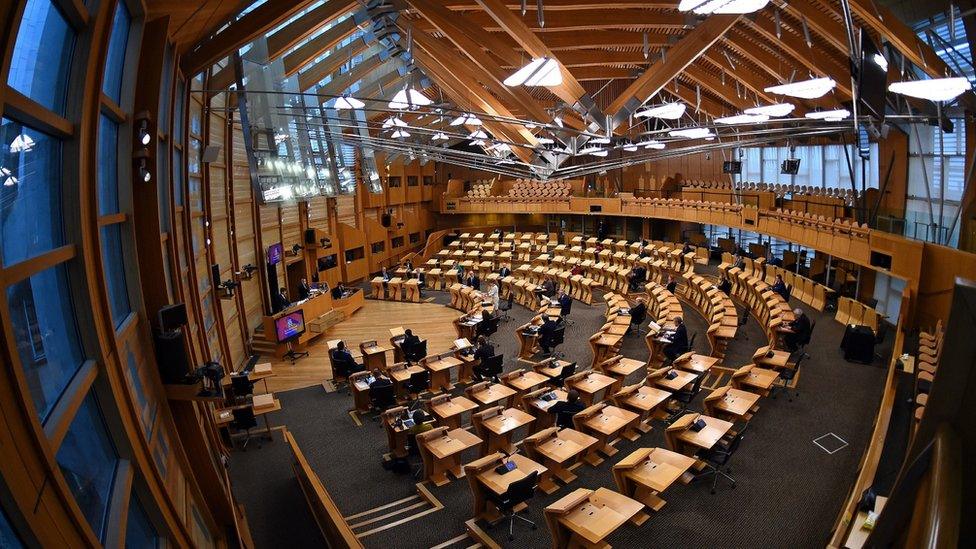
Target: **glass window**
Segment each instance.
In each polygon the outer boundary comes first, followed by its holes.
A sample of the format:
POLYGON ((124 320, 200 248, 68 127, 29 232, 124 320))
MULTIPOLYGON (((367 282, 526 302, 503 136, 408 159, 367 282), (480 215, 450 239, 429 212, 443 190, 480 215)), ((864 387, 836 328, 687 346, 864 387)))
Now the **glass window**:
POLYGON ((181 150, 174 148, 173 153, 173 199, 176 206, 183 206, 183 182, 182 161, 183 155, 181 150))
POLYGON ((131 350, 127 348, 127 365, 129 372, 129 384, 132 389, 140 409, 140 418, 144 428, 144 432, 147 438, 150 436, 158 408, 154 397, 146 391, 145 382, 142 376, 142 369, 135 355, 131 350))
POLYGON ((75 34, 61 13, 50 0, 27 0, 14 48, 7 82, 13 88, 47 108, 60 114, 64 114, 64 108, 68 77, 75 34))
POLYGON ((24 547, 9 521, 5 513, 0 507, 0 547, 12 549, 20 549, 24 547))
POLYGON ((102 89, 105 94, 113 99, 117 104, 121 102, 121 86, 125 63, 125 58, 130 22, 130 16, 124 1, 118 1, 112 23, 112 30, 105 62, 105 66, 102 89))
POLYGON ((139 502, 137 497, 133 495, 130 499, 127 517, 125 540, 125 547, 128 549, 150 549, 158 547, 159 543, 159 536, 150 519, 139 502))
POLYGON ((114 479, 118 460, 118 454, 110 438, 95 395, 91 392, 85 399, 72 422, 57 454, 56 458, 66 481, 84 515, 97 536, 101 539, 109 497, 114 479))
POLYGON ((125 261, 121 238, 121 224, 102 226, 101 232, 103 268, 104 268, 110 306, 116 329, 119 328, 131 312, 124 269, 125 261))
POLYGON ((119 212, 118 187, 118 125, 113 121, 104 115, 100 115, 98 150, 98 194, 99 214, 104 215, 119 212))
POLYGON ((11 321, 24 374, 40 419, 43 421, 85 359, 80 343, 64 265, 58 265, 12 285, 6 290, 11 321))
POLYGON ((61 218, 61 143, 53 137, 8 119, 0 119, 0 215, 0 237, 2 241, 2 260, 7 266, 63 245, 61 218))

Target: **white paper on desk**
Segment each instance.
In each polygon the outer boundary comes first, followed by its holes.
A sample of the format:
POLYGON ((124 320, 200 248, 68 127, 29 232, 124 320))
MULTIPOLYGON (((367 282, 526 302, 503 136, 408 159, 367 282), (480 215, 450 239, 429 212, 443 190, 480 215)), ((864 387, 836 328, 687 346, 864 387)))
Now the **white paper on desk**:
POLYGON ((651 321, 649 324, 649 326, 655 333, 660 331, 661 330, 661 326, 656 323, 657 322, 651 321))

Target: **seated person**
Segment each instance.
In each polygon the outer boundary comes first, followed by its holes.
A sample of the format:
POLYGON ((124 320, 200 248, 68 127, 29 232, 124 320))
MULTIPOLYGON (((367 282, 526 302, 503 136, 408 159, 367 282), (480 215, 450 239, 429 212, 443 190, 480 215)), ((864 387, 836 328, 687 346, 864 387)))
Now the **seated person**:
POLYGON ((668 280, 666 285, 666 289, 673 294, 676 292, 677 282, 672 275, 668 275, 668 280))
POLYGON ((740 254, 736 254, 733 259, 732 266, 741 270, 745 270, 745 263, 744 259, 740 254))
POLYGON ((285 288, 280 288, 278 293, 272 296, 273 298, 273 304, 275 312, 281 311, 289 307, 291 304, 287 296, 287 292, 285 288))
POLYGON ((797 350, 802 342, 808 339, 811 328, 811 324, 809 319, 801 309, 797 307, 794 311, 795 319, 791 321, 784 336, 784 342, 788 350, 792 352, 797 350))
POLYGON ((584 274, 584 270, 582 266, 578 264, 573 267, 571 271, 571 275, 582 275, 584 274))
POLYGON ((645 248, 646 244, 644 243, 643 242, 639 249, 638 254, 639 258, 643 258, 648 256, 648 252, 645 248))
POLYGON ((418 286, 421 290, 426 287, 425 273, 423 268, 417 268, 416 273, 418 282, 418 286))
POLYGON ((474 354, 474 358, 480 361, 483 361, 495 355, 494 347, 489 343, 485 336, 479 336, 477 340, 477 348, 474 354))
POLYGON ((640 285, 646 281, 646 270, 643 266, 635 267, 631 273, 629 281, 629 287, 630 291, 637 291, 640 289, 640 285))
POLYGON ((310 298, 311 289, 308 284, 307 279, 303 277, 300 280, 297 291, 298 299, 300 301, 310 298))
POLYGON ((482 322, 490 321, 491 319, 495 318, 495 314, 489 306, 485 306, 482 310, 481 314, 482 322))
POLYGON ((564 316, 569 313, 572 303, 572 299, 569 295, 562 291, 559 291, 558 298, 557 300, 562 312, 560 314, 564 316))
POLYGON ((686 326, 684 325, 681 317, 676 317, 674 320, 676 327, 669 338, 669 343, 665 346, 663 351, 668 360, 672 362, 679 356, 688 351, 689 344, 686 326))
POLYGON ((411 272, 414 270, 414 266, 411 260, 408 259, 404 264, 404 268, 409 272, 411 272))
POLYGON ((369 384, 369 389, 388 387, 393 385, 391 379, 385 375, 382 371, 378 369, 374 369, 371 373, 373 380, 369 384))
POLYGON ((785 301, 789 302, 790 296, 788 289, 786 285, 781 276, 782 275, 777 274, 775 278, 775 282, 771 287, 772 291, 782 296, 785 301))
POLYGON ((333 361, 340 364, 347 369, 347 375, 361 371, 365 369, 362 364, 357 363, 351 353, 346 347, 345 342, 340 340, 337 344, 336 348, 333 352, 333 361))
POLYGON ((552 349, 549 344, 558 326, 558 322, 555 318, 546 316, 544 321, 539 331, 540 335, 540 344, 544 353, 546 354, 550 354, 552 349))
POLYGON ((719 290, 728 295, 732 289, 732 284, 729 278, 722 278, 722 279, 718 286, 719 290))
POLYGON ((555 295, 556 291, 556 285, 554 281, 551 277, 547 277, 542 284, 542 294, 545 296, 550 298, 555 295))
POLYGON ((339 299, 343 298, 347 290, 343 283, 339 282, 334 288, 332 288, 331 292, 333 299, 339 299))
POLYGON ((416 346, 420 344, 420 338, 412 333, 412 329, 406 329, 404 332, 404 337, 401 343, 401 349, 406 353, 408 349, 411 349, 416 346))
POLYGON ((575 389, 570 389, 567 394, 567 401, 558 401, 549 408, 549 412, 556 415, 556 425, 560 428, 574 428, 573 416, 586 408, 585 404, 580 399, 579 392, 575 389))
POLYGON ((387 267, 382 267, 381 273, 380 275, 382 278, 384 282, 388 282, 392 277, 391 276, 388 272, 386 268, 387 267))
POLYGON ((408 433, 414 435, 429 431, 434 428, 433 422, 433 418, 422 409, 418 409, 413 412, 411 418, 415 424, 410 427, 408 433))
POLYGON ((639 329, 640 326, 646 318, 647 306, 644 301, 644 297, 638 297, 634 306, 630 308, 630 312, 631 320, 630 325, 628 328, 628 332, 632 329, 639 329))
POLYGON ((476 290, 480 290, 480 280, 476 273, 472 271, 464 280, 464 284, 476 290))
POLYGON ((502 278, 512 275, 512 271, 508 264, 507 263, 502 265, 498 272, 501 279, 502 278))
POLYGON ((682 252, 683 255, 695 251, 695 249, 690 243, 688 240, 685 240, 682 252))

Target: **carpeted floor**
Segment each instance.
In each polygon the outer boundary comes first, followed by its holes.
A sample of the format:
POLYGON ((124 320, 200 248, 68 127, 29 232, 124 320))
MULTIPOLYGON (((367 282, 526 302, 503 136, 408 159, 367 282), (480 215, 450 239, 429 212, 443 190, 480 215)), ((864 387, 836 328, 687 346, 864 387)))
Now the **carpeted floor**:
MULTIPOLYGON (((722 483, 714 496, 705 484, 674 485, 662 495, 669 503, 640 528, 626 524, 607 540, 616 547, 678 546, 687 547, 823 547, 852 482, 877 412, 885 373, 880 359, 873 366, 844 362, 839 347, 844 328, 827 315, 810 310, 818 325, 799 379, 800 396, 790 403, 784 398, 760 400, 761 407, 731 465, 738 487, 722 483), (811 441, 832 431, 850 445, 830 455, 811 441)), ((345 517, 416 494, 415 482, 409 475, 399 476, 382 468, 382 455, 387 451, 385 435, 378 422, 367 421, 358 428, 347 413, 353 403, 346 393, 325 393, 320 386, 277 394, 284 408, 271 421, 289 428, 345 517)), ((291 470, 286 449, 279 436, 275 442, 232 455, 231 472, 235 493, 245 508, 256 547, 323 545, 291 470)), ((461 480, 430 490, 446 508, 408 523, 370 535, 362 540, 367 547, 399 548, 432 547, 464 533, 464 522, 473 515, 468 482, 461 480)), ((517 540, 507 541, 507 525, 488 530, 503 547, 548 547, 551 541, 542 516, 542 508, 578 487, 614 487, 609 467, 638 447, 664 446, 663 424, 656 424, 654 430, 635 442, 621 440, 618 455, 595 468, 585 465, 576 470, 579 480, 549 496, 536 496, 525 515, 538 523, 537 531, 524 524, 516 525, 517 540)), ((605 307, 599 298, 593 307, 575 303, 563 350, 569 359, 588 365, 592 356, 587 340, 602 324, 605 307)), ((766 344, 765 336, 752 316, 728 349, 725 365, 732 368, 749 362, 756 347, 766 344)), ((513 321, 502 324, 493 341, 506 358, 505 370, 513 369, 517 352, 514 328, 530 319, 531 312, 517 305, 512 310, 513 321)), ((690 333, 699 333, 695 346, 699 352, 709 352, 703 318, 686 305, 684 314, 690 333)), ((641 336, 628 335, 621 350, 625 356, 646 360, 648 351, 641 336)), ((447 303, 450 296, 441 292, 428 292, 439 303, 447 303)), ((887 360, 891 337, 877 350, 887 360)), ((701 410, 701 395, 691 408, 701 410)), ((411 326, 423 337, 424 326, 411 326)))

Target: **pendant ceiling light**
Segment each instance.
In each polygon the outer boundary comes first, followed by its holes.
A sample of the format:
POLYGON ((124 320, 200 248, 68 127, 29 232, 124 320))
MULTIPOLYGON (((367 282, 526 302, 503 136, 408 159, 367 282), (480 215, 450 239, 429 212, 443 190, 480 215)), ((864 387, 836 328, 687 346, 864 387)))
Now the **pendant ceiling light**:
POLYGON ((674 102, 648 108, 634 113, 638 117, 650 117, 673 120, 679 118, 684 114, 686 107, 684 103, 674 102))
POLYGON ((445 133, 441 132, 436 132, 432 137, 432 141, 437 141, 448 140, 449 138, 445 133))
POLYGON ((778 103, 776 104, 760 106, 747 109, 743 112, 746 114, 753 115, 764 115, 770 117, 782 117, 791 114, 796 107, 790 103, 778 103))
POLYGON ((487 139, 488 135, 483 131, 479 129, 471 133, 468 137, 472 139, 480 140, 487 139))
POLYGON ((719 14, 743 14, 752 13, 763 8, 768 4, 768 0, 681 0, 678 7, 679 11, 684 12, 691 11, 698 15, 719 14))
POLYGON ((390 109, 400 110, 409 109, 418 106, 425 106, 429 105, 433 102, 417 90, 406 88, 396 93, 388 105, 390 109))
POLYGON ((336 110, 344 110, 359 109, 364 107, 365 103, 353 97, 347 96, 341 96, 335 100, 333 107, 336 110))
POLYGON ((805 114, 805 118, 831 121, 839 121, 848 118, 851 114, 849 110, 845 109, 837 109, 832 110, 809 112, 805 114))
POLYGON ((823 77, 814 79, 769 87, 765 88, 765 92, 779 95, 783 95, 805 99, 814 99, 822 97, 832 90, 833 90, 837 82, 830 78, 823 77))
POLYGON ((639 142, 638 141, 638 145, 646 149, 650 149, 659 150, 664 149, 666 145, 659 141, 652 139, 647 139, 639 142))
POLYGON ((476 116, 468 113, 464 113, 452 120, 449 125, 451 126, 470 125, 474 125, 478 126, 482 125, 482 121, 476 116))
POLYGON ((682 128, 670 131, 669 135, 673 137, 681 137, 691 139, 697 139, 714 137, 714 135, 709 128, 699 128, 682 128))
POLYGON ((383 122, 382 127, 383 129, 387 129, 395 126, 398 127, 407 127, 408 125, 407 123, 398 117, 394 116, 387 119, 383 122))
POLYGON ((406 131, 401 129, 397 129, 397 130, 393 132, 392 137, 395 138, 405 138, 410 136, 411 134, 406 131))
POLYGON ((762 114, 742 114, 733 116, 717 118, 714 120, 716 123, 729 125, 759 123, 765 122, 769 120, 769 116, 762 114))
POLYGON ((506 86, 513 87, 521 85, 532 86, 559 86, 562 82, 562 77, 558 63, 555 59, 547 57, 540 57, 533 60, 507 78, 503 82, 506 86))
POLYGON ((971 89, 971 83, 965 77, 955 77, 951 78, 944 78, 912 81, 896 82, 889 85, 889 91, 903 95, 934 101, 949 101, 971 89))

